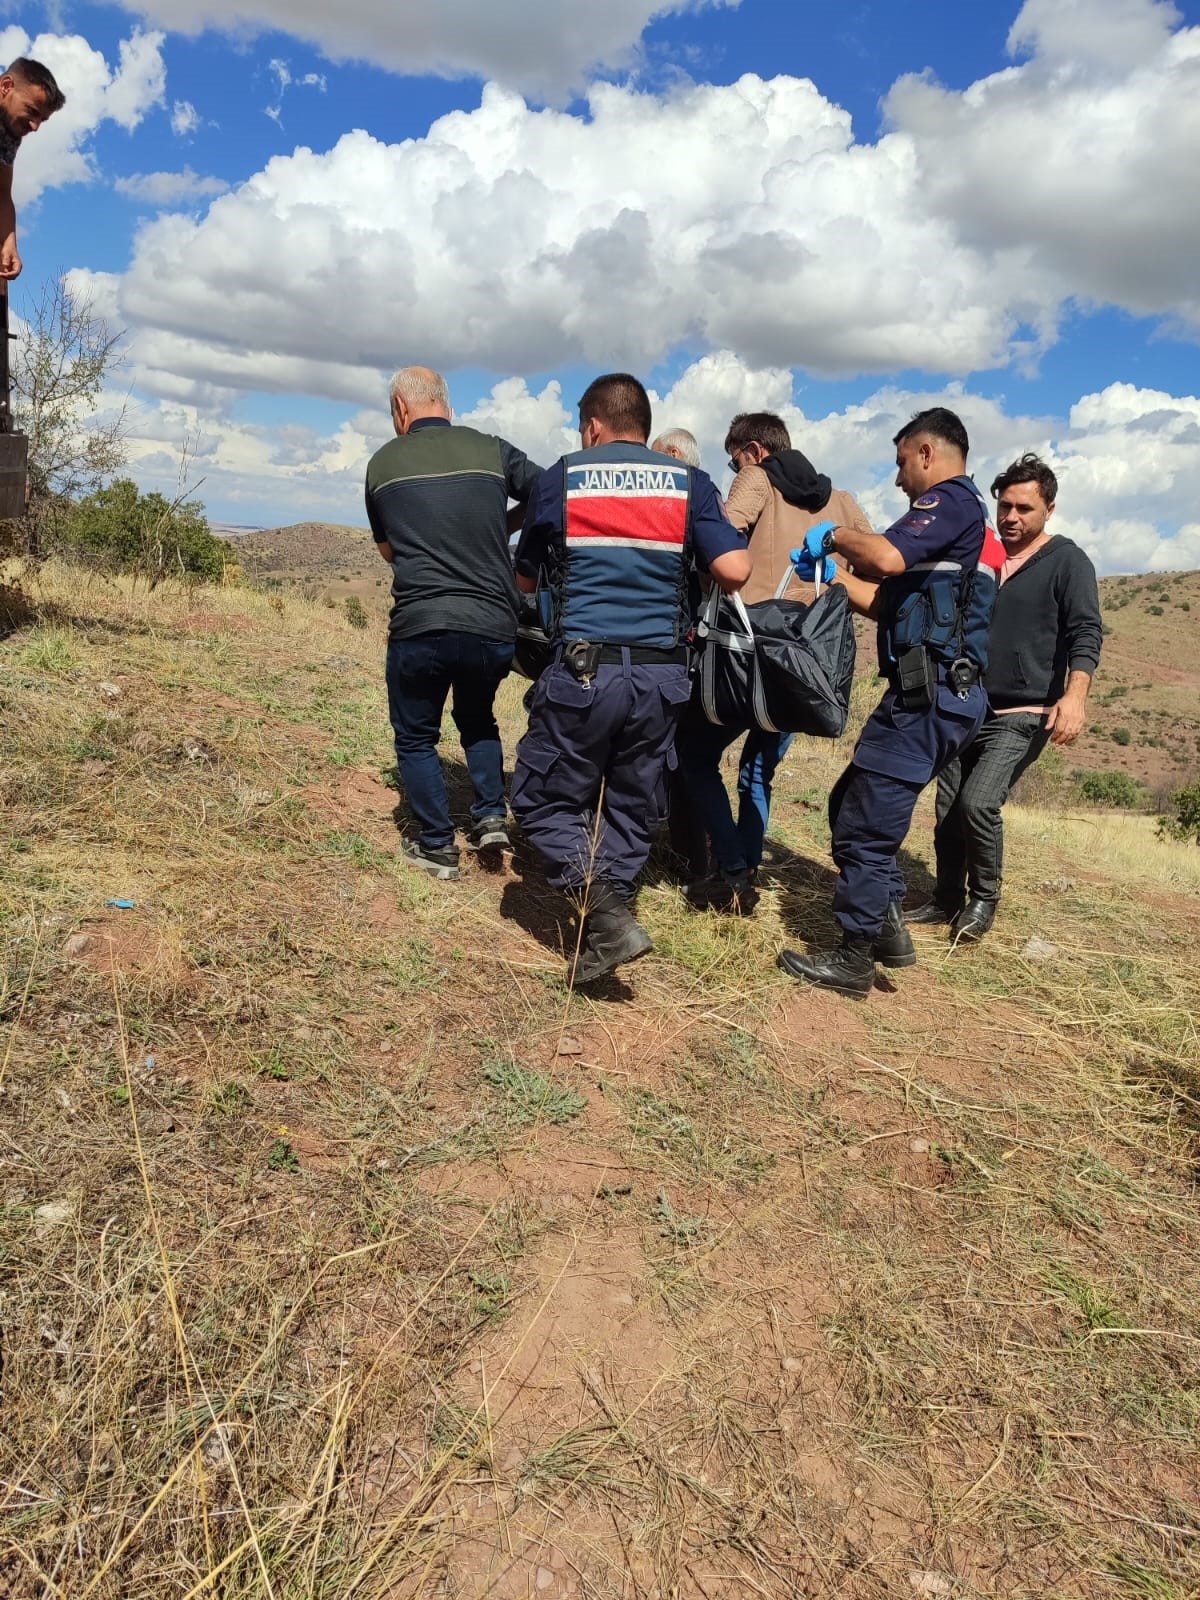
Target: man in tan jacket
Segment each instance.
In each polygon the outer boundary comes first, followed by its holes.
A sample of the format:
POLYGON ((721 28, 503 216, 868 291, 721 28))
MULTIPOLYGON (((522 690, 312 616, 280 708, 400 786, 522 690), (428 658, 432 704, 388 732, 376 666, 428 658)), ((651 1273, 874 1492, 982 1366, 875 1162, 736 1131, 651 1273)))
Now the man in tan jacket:
MULTIPOLYGON (((735 527, 749 534, 753 573, 741 595, 747 605, 771 597, 789 564, 789 551, 803 546, 805 535, 817 522, 830 521, 868 533, 873 531, 862 509, 848 492, 833 487, 828 476, 817 473, 805 456, 792 448, 789 432, 780 417, 766 412, 740 414, 733 419, 724 442, 735 477, 727 501, 727 512, 735 527)), ((788 598, 805 598, 805 589, 795 578, 788 598)))
MULTIPOLYGON (((735 528, 748 534, 752 573, 740 594, 747 604, 771 598, 790 564, 790 551, 802 546, 809 528, 824 520, 872 533, 865 514, 851 495, 836 488, 793 445, 781 417, 764 412, 738 414, 731 423, 724 443, 735 478, 727 500, 727 513, 735 528)), ((716 871, 686 886, 687 898, 697 907, 749 912, 758 896, 755 885, 768 825, 773 776, 793 736, 749 728, 739 761, 737 821, 719 770, 722 753, 746 728, 711 725, 693 702, 679 728, 677 750, 683 793, 709 839, 716 871)), ((787 591, 788 598, 808 599, 811 591, 794 577, 787 591)))

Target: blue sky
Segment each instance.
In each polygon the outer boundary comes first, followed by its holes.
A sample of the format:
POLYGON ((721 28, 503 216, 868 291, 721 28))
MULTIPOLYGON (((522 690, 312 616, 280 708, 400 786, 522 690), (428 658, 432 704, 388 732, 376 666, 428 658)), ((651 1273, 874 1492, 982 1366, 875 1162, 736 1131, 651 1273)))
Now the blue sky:
POLYGON ((126 396, 131 471, 144 483, 171 487, 186 445, 186 474, 216 520, 267 525, 313 517, 359 523, 362 466, 387 429, 382 380, 393 366, 425 359, 447 371, 458 412, 547 458, 570 442, 571 401, 596 369, 631 364, 658 392, 657 422, 693 426, 716 476, 730 410, 763 404, 784 411, 801 444, 884 520, 898 510, 888 467, 890 432, 927 395, 953 395, 977 442, 977 476, 1024 448, 1046 449, 1061 470, 1060 521, 1110 569, 1200 565, 1197 207, 1185 202, 1200 156, 1200 7, 1157 0, 991 0, 953 13, 931 0, 822 8, 773 0, 612 0, 603 16, 541 0, 445 0, 433 9, 351 0, 320 18, 301 0, 142 0, 138 5, 9 7, 2 21, 35 39, 71 97, 68 111, 28 141, 16 163, 24 273, 12 303, 59 271, 127 336, 127 363, 109 403, 126 396))

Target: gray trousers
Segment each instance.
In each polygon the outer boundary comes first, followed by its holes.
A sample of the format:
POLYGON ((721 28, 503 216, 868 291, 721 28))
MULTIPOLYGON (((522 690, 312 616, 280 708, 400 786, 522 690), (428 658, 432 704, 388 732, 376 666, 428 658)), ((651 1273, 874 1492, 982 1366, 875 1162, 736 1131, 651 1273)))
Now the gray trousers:
POLYGON ((937 879, 936 900, 947 908, 958 908, 966 897, 994 903, 999 899, 1003 864, 1002 808, 1018 778, 1035 762, 1049 739, 1045 716, 1031 713, 996 714, 990 710, 973 742, 941 772, 937 785, 935 846, 937 879))

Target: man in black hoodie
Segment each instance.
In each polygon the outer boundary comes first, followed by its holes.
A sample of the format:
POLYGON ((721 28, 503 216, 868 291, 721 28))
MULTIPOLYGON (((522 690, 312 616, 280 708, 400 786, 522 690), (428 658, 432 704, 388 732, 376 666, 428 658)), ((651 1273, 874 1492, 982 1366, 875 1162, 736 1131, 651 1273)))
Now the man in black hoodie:
POLYGON ((1048 742, 1066 748, 1084 728, 1087 696, 1101 654, 1102 626, 1095 569, 1086 554, 1070 540, 1046 531, 1055 507, 1058 483, 1052 470, 1034 454, 1025 454, 994 480, 991 493, 997 498, 997 528, 1006 553, 988 646, 989 663, 985 678, 990 710, 973 742, 940 775, 937 788, 935 846, 938 873, 934 900, 906 915, 909 923, 950 923, 954 940, 978 941, 992 927, 1000 893, 1003 853, 1002 807, 1018 778, 1034 763, 1048 742))
MULTIPOLYGON (((687 885, 686 896, 695 906, 744 912, 752 909, 756 896, 755 882, 768 826, 773 777, 793 735, 711 725, 693 701, 681 725, 676 744, 681 782, 671 803, 677 808, 679 787, 710 842, 716 870, 687 885), (739 763, 737 821, 719 770, 724 749, 747 732, 739 763)), ((765 412, 738 414, 731 423, 724 443, 735 477, 727 500, 726 511, 735 528, 748 534, 752 570, 740 596, 747 604, 773 597, 782 578, 791 572, 790 551, 803 546, 808 529, 826 520, 870 534, 871 525, 853 497, 834 487, 793 444, 782 418, 765 412)), ((808 591, 793 574, 788 593, 794 598, 809 598, 808 591)), ((673 810, 673 838, 685 831, 673 810)))

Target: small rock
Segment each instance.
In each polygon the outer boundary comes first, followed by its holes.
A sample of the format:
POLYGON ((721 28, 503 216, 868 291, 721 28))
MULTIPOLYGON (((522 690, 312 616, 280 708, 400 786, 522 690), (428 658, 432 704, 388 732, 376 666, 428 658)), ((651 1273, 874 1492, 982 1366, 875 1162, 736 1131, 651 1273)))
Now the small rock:
POLYGON ((803 1363, 799 1358, 793 1357, 786 1357, 782 1362, 782 1366, 785 1371, 789 1373, 797 1373, 803 1370, 803 1363))
POLYGON ((386 1055, 392 1053, 393 1047, 391 1040, 384 1040, 379 1043, 378 1049, 380 1054, 386 1055))
POLYGON ((558 1043, 556 1054, 560 1056, 573 1057, 582 1056, 583 1048, 579 1041, 569 1036, 564 1036, 558 1043))
POLYGON ((85 955, 93 948, 95 941, 94 936, 86 933, 77 933, 68 938, 63 947, 63 955, 70 959, 78 959, 85 955))
POLYGON ((1074 879, 1066 877, 1060 877, 1043 881, 1038 885, 1041 890, 1049 892, 1065 892, 1075 889, 1077 883, 1074 879))
POLYGON ((856 1163, 862 1161, 864 1153, 862 1147, 856 1146, 846 1147, 843 1153, 844 1159, 848 1162, 856 1163))
POLYGON ((45 1238, 55 1229, 69 1224, 74 1216, 74 1207, 71 1202, 63 1200, 45 1203, 34 1210, 33 1215, 35 1238, 45 1238))
POLYGON ((566 1558, 563 1553, 559 1548, 555 1547, 551 1552, 550 1557, 550 1564, 556 1571, 561 1572, 566 1568, 567 1564, 566 1558))
POLYGON ((92 1447, 91 1464, 91 1473, 93 1477, 105 1478, 113 1476, 120 1464, 120 1451, 116 1440, 111 1433, 102 1432, 96 1436, 92 1447))
POLYGON ((1170 942, 1170 935, 1162 930, 1149 928, 1144 931, 1146 937, 1157 942, 1167 943, 1170 942))
POLYGON ((212 1469, 224 1465, 228 1458, 229 1448, 229 1429, 226 1423, 217 1423, 201 1448, 201 1454, 206 1464, 212 1469))
POLYGON ((106 681, 102 681, 97 686, 98 693, 106 699, 114 699, 120 697, 122 693, 121 687, 114 683, 106 681))
POLYGON ((55 1098, 60 1107, 69 1114, 73 1114, 76 1109, 75 1103, 69 1093, 64 1089, 60 1087, 55 1090, 55 1098))
POLYGON ((554 1571, 547 1567, 538 1567, 536 1577, 536 1586, 539 1591, 547 1590, 555 1584, 556 1580, 554 1571))
POLYGON ((921 1138, 915 1138, 910 1141, 909 1149, 913 1154, 927 1154, 931 1148, 928 1140, 921 1138))
POLYGON ((917 1594, 929 1596, 947 1596, 952 1593, 954 1585, 953 1580, 942 1573, 934 1572, 911 1571, 908 1575, 911 1587, 917 1594))
POLYGON ((1059 954, 1059 950, 1056 945, 1039 937, 1035 936, 1028 941, 1022 951, 1022 955, 1029 960, 1041 962, 1051 960, 1059 954))

